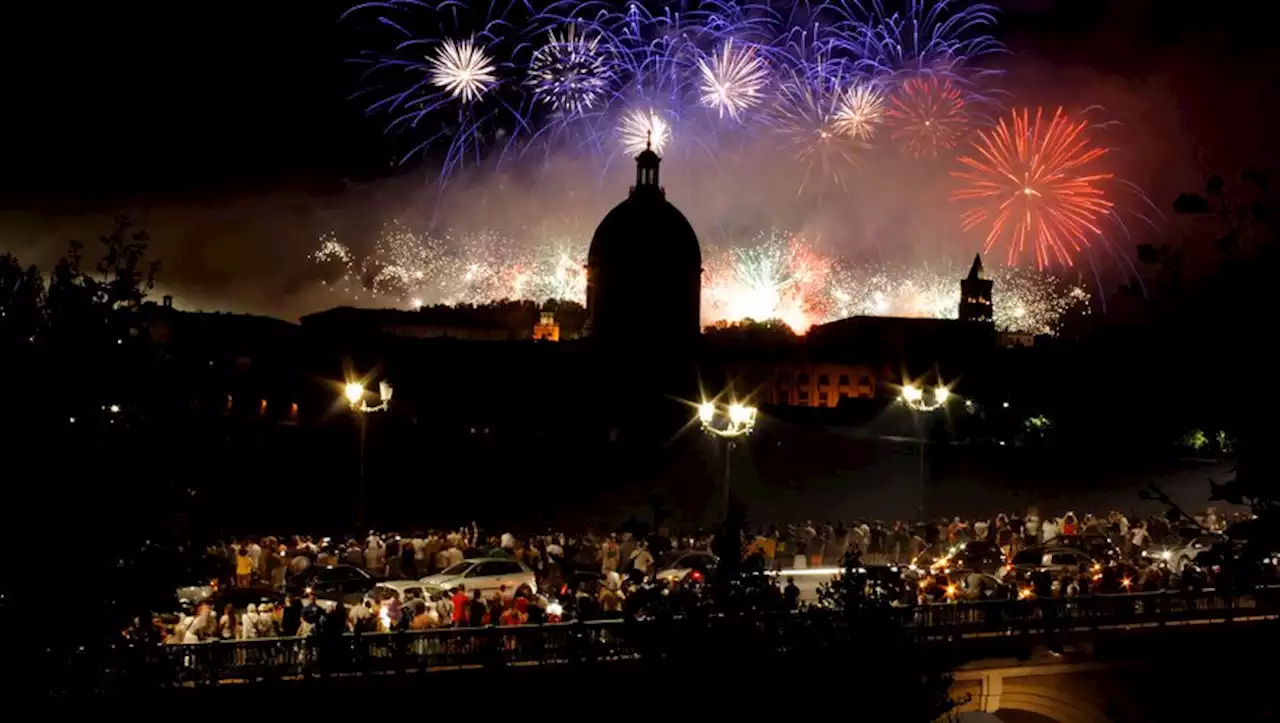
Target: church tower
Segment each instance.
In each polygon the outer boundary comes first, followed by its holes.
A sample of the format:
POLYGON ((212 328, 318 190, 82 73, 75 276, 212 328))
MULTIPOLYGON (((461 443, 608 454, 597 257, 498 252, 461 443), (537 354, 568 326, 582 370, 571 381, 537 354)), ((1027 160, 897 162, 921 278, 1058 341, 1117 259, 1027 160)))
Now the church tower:
POLYGON ((993 281, 986 278, 980 256, 976 254, 967 278, 960 280, 961 291, 958 314, 959 318, 962 322, 993 324, 993 281))

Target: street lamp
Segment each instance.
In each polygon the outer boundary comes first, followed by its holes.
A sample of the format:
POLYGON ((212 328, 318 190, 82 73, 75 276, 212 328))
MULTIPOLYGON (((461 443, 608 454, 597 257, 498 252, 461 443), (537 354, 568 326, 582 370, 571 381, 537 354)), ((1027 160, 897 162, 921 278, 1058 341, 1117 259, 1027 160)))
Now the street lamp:
POLYGON ((368 404, 365 386, 359 381, 350 381, 343 386, 343 394, 351 410, 356 413, 359 420, 359 481, 357 515, 357 528, 363 527, 365 514, 365 480, 366 414, 387 411, 392 395, 392 387, 386 380, 379 382, 379 396, 378 403, 374 405, 368 404))
POLYGON ((704 401, 698 407, 698 418, 704 432, 714 438, 725 439, 726 447, 723 487, 723 507, 726 518, 728 517, 731 485, 731 462, 737 439, 749 435, 754 428, 758 411, 756 407, 735 403, 728 404, 723 411, 713 402, 704 401))
POLYGON ((359 382, 349 382, 344 387, 344 395, 353 411, 365 413, 387 411, 393 390, 390 384, 386 381, 380 381, 379 386, 379 402, 375 405, 369 405, 366 399, 366 391, 364 385, 359 382))
POLYGON ((944 410, 949 400, 956 396, 947 386, 940 384, 932 388, 932 399, 927 398, 925 389, 919 385, 909 382, 903 385, 899 400, 911 411, 916 429, 919 448, 919 463, 918 480, 919 496, 918 517, 923 521, 925 509, 926 485, 926 471, 925 460, 927 439, 925 439, 921 416, 944 410))

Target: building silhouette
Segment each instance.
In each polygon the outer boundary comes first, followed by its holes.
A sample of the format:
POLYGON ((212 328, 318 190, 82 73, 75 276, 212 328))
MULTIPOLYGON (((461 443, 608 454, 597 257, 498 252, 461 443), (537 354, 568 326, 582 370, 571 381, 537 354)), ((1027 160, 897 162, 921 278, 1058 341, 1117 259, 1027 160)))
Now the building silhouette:
POLYGON ((587 264, 587 308, 586 335, 609 346, 664 350, 692 347, 700 335, 701 255, 697 235, 684 215, 667 200, 659 181, 660 158, 650 147, 636 156, 637 176, 628 198, 611 210, 600 223, 590 245, 587 264))
POLYGON ((986 278, 979 253, 975 255, 973 263, 967 277, 961 281, 961 296, 959 304, 958 317, 963 322, 993 324, 993 281, 986 278))

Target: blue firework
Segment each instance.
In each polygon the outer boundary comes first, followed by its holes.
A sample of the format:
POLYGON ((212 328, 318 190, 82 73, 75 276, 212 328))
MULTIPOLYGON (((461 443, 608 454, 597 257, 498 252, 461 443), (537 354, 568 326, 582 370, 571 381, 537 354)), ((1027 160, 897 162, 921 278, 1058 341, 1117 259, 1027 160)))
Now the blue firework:
POLYGON ((749 143, 759 124, 778 125, 780 115, 795 117, 797 108, 822 107, 856 83, 892 91, 900 79, 924 72, 948 76, 969 90, 986 71, 974 61, 1004 48, 989 35, 996 16, 989 5, 943 0, 820 0, 787 3, 748 0, 382 0, 354 6, 342 17, 368 37, 370 49, 354 60, 363 66, 361 101, 366 112, 384 120, 387 132, 405 140, 398 157, 401 163, 422 155, 440 164, 442 178, 464 167, 503 163, 564 150, 586 151, 612 160, 635 148, 636 118, 659 121, 669 133, 667 153, 705 152, 714 159, 730 141, 749 143), (804 89, 823 91, 810 98, 804 89))
POLYGON ((954 74, 970 77, 986 72, 974 63, 984 56, 1005 51, 1004 46, 990 34, 997 23, 997 9, 992 5, 954 0, 907 0, 900 2, 873 0, 863 3, 855 1, 856 13, 841 29, 840 34, 860 60, 864 72, 894 74, 902 72, 925 71, 937 74, 954 74))
POLYGON ((439 157, 442 178, 463 167, 480 165, 495 147, 500 149, 525 121, 519 110, 520 99, 516 36, 534 14, 526 5, 414 0, 389 0, 356 4, 341 17, 371 37, 374 46, 351 61, 362 67, 362 87, 355 96, 367 114, 384 120, 386 133, 406 140, 406 150, 396 152, 400 163, 425 155, 439 157))
POLYGON ((549 30, 547 43, 534 52, 528 70, 528 84, 532 87, 536 100, 551 107, 554 113, 570 116, 579 115, 605 105, 614 83, 613 70, 609 61, 609 46, 601 47, 601 36, 590 31, 579 31, 577 23, 569 23, 564 31, 549 30))

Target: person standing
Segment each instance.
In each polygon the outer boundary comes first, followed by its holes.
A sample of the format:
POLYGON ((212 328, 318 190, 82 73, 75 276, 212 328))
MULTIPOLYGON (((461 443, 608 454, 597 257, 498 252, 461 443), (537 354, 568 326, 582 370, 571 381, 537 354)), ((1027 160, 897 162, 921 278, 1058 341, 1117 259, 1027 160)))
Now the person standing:
POLYGON ((253 561, 248 555, 244 545, 237 549, 235 560, 236 578, 236 586, 246 588, 251 585, 253 572, 256 567, 253 561))
POLYGON ((455 590, 451 598, 453 608, 452 621, 455 626, 462 626, 466 624, 468 620, 468 604, 469 602, 465 586, 459 585, 455 590))
POLYGON ((466 609, 468 612, 468 621, 471 627, 482 627, 486 624, 485 620, 488 612, 488 606, 485 601, 480 590, 475 590, 469 603, 466 609))
POLYGON ((602 543, 600 552, 601 562, 601 573, 606 576, 610 573, 618 570, 620 561, 620 549, 612 534, 602 543))

